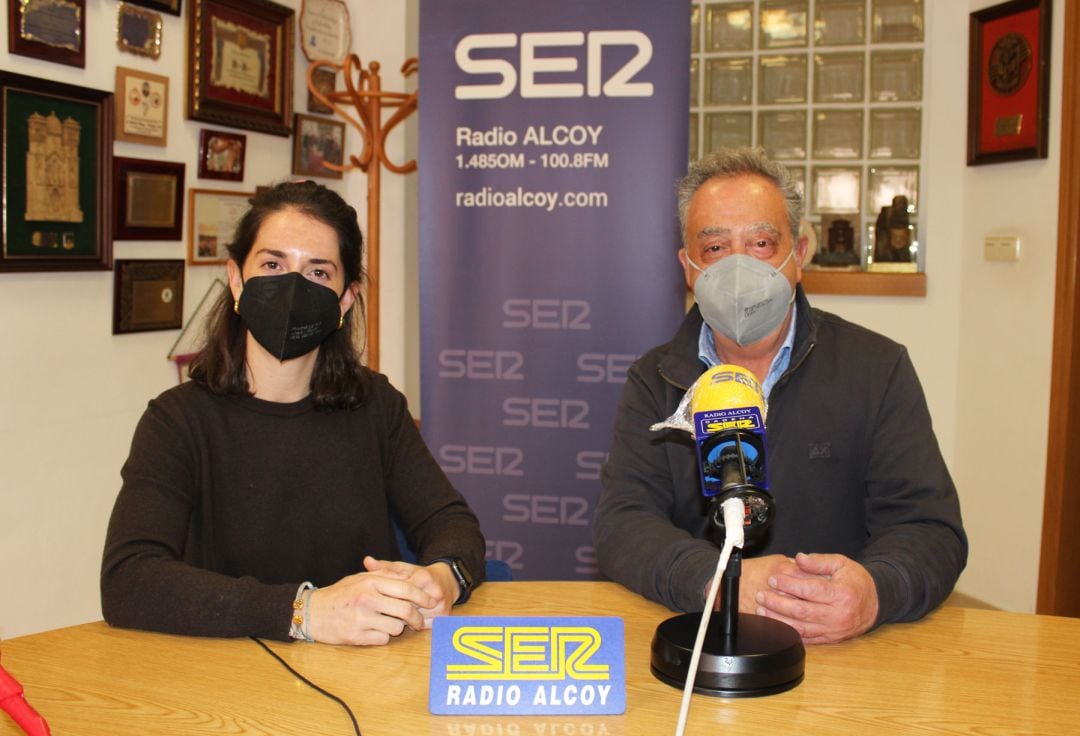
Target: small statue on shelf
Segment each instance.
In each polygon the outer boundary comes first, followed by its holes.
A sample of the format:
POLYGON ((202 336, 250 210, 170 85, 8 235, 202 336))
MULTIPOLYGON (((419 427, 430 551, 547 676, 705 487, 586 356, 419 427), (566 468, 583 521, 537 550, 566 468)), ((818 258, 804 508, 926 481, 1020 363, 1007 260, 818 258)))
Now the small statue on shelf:
POLYGON ((895 195, 890 206, 882 207, 875 224, 874 262, 908 263, 912 261, 911 246, 912 238, 907 197, 903 195, 895 195))
POLYGON ((814 254, 813 263, 823 267, 846 267, 858 265, 860 261, 859 254, 855 252, 854 241, 854 230, 849 219, 838 218, 832 220, 828 225, 825 248, 814 254))

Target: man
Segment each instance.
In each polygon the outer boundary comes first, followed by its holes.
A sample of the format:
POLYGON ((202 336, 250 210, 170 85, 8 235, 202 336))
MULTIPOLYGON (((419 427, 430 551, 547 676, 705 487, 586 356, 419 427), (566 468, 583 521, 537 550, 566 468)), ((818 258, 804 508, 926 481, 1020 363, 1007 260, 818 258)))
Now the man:
POLYGON ((720 553, 706 517, 693 438, 681 431, 650 432, 649 426, 672 415, 685 392, 708 366, 727 362, 755 373, 767 398, 768 473, 778 512, 763 541, 746 549, 740 588, 740 610, 776 618, 793 626, 806 643, 836 642, 859 635, 882 623, 917 619, 944 601, 966 563, 967 547, 956 491, 938 448, 922 389, 905 349, 889 339, 811 307, 799 283, 807 239, 798 236, 802 199, 785 169, 754 149, 736 149, 717 153, 694 164, 678 187, 683 246, 678 255, 696 302, 672 341, 650 351, 632 366, 619 405, 611 451, 602 473, 603 490, 594 519, 594 540, 600 569, 605 575, 675 610, 700 610, 720 553))

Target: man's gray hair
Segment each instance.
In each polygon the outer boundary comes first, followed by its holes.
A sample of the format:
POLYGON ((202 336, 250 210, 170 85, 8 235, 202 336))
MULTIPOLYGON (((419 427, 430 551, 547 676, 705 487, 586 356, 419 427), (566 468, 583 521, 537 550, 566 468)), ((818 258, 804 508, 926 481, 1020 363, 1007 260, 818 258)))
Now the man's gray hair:
POLYGON ((687 243, 687 218, 690 201, 699 188, 712 178, 728 178, 746 175, 757 175, 770 181, 778 188, 785 200, 792 238, 797 239, 799 235, 803 204, 797 185, 783 165, 769 159, 762 148, 739 147, 720 150, 692 163, 687 174, 678 184, 678 211, 683 244, 687 243))

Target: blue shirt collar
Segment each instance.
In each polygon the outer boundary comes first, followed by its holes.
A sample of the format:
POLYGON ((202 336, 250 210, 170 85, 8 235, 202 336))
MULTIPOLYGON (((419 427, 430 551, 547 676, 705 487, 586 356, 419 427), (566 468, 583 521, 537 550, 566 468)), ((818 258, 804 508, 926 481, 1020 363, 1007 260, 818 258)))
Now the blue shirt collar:
MULTIPOLYGON (((789 327, 783 342, 772 362, 764 381, 762 381, 762 391, 767 401, 774 385, 789 366, 794 343, 798 308, 793 307, 789 327)), ((704 321, 699 336, 698 346, 699 350, 698 358, 708 367, 712 367, 723 363, 716 352, 712 330, 704 321)))

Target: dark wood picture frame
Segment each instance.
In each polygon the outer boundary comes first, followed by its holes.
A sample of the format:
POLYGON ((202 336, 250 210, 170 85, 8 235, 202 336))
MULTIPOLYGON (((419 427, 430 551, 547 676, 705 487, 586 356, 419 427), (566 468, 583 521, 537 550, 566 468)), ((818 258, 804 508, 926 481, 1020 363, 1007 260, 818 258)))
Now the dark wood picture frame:
MULTIPOLYGON (((0 271, 108 270, 112 268, 111 196, 113 111, 113 93, 109 91, 86 88, 0 71, 0 117, 5 145, 0 148, 3 213, 0 271), (49 219, 36 214, 58 211, 52 202, 42 205, 31 184, 27 161, 31 157, 30 126, 78 126, 78 143, 66 164, 76 166, 78 186, 74 192, 69 192, 71 215, 63 219, 49 219)), ((43 153, 39 168, 44 170, 57 163, 43 153)))
POLYGON ((322 165, 322 161, 339 166, 344 165, 346 128, 344 123, 334 119, 297 113, 294 128, 292 174, 299 176, 311 176, 341 179, 343 175, 342 171, 328 168, 322 165))
POLYGON ((191 265, 212 265, 225 263, 228 259, 227 243, 233 236, 233 231, 223 232, 221 227, 234 228, 242 215, 249 207, 253 192, 191 188, 189 192, 188 215, 188 250, 187 263, 191 265))
POLYGON ((235 181, 243 181, 246 152, 246 135, 211 129, 201 129, 199 141, 199 156, 197 176, 201 178, 235 181))
POLYGON ((86 0, 8 0, 8 47, 10 53, 21 55, 81 68, 85 68, 86 47, 86 0))
POLYGON ((192 0, 187 23, 187 118, 283 136, 291 134, 294 54, 294 10, 268 0, 192 0))
POLYGON ((1046 158, 1048 154, 1049 82, 1052 7, 1051 0, 1012 0, 970 14, 967 160, 968 166, 1036 158, 1046 158))
MULTIPOLYGON (((309 70, 309 85, 314 85, 325 97, 329 97, 335 91, 337 74, 335 70, 323 67, 318 67, 309 70)), ((333 114, 333 108, 325 104, 315 96, 309 86, 307 93, 307 111, 312 113, 333 114)))
POLYGON ((144 259, 138 260, 118 259, 115 264, 114 283, 113 334, 178 329, 182 328, 185 265, 183 259, 144 259))
POLYGON ((182 240, 183 200, 186 167, 185 163, 120 157, 113 158, 114 205, 114 239, 119 240, 182 240))
POLYGON ((177 16, 182 15, 182 0, 124 0, 125 2, 154 10, 165 12, 177 16))

